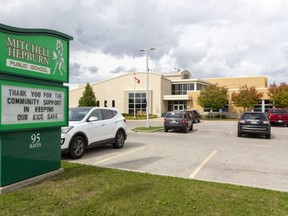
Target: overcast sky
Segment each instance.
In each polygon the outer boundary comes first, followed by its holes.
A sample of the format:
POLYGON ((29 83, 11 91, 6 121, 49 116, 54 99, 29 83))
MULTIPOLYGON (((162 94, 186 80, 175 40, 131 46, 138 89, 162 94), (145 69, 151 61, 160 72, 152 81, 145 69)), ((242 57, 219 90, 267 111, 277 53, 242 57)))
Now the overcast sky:
POLYGON ((138 50, 154 46, 154 51, 149 51, 149 69, 163 73, 172 71, 176 68, 190 71, 193 78, 205 78, 251 76, 268 76, 270 83, 288 82, 288 0, 282 0, 129 0, 0 0, 0 22, 7 25, 23 28, 41 28, 57 30, 72 36, 74 40, 70 42, 70 84, 91 83, 120 75, 125 72, 146 71, 146 64, 145 53, 138 50))

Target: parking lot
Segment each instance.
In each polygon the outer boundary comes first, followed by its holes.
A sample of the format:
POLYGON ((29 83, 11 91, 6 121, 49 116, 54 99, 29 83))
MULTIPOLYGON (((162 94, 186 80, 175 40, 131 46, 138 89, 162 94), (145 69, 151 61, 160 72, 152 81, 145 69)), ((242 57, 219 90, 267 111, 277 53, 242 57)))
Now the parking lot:
MULTIPOLYGON (((125 145, 122 149, 114 149, 110 146, 103 146, 87 151, 83 158, 76 160, 70 160, 64 155, 63 159, 73 162, 105 167, 164 175, 209 181, 227 183, 284 191, 288 191, 288 162, 287 158, 288 152, 287 131, 288 133, 288 127, 272 127, 272 136, 270 140, 263 137, 247 136, 238 138, 236 134, 237 130, 237 121, 203 121, 194 125, 194 130, 186 134, 179 132, 160 132, 148 133, 132 132, 131 129, 137 127, 146 125, 146 121, 127 121, 129 132, 125 145)), ((155 120, 151 120, 150 124, 154 126, 163 126, 163 119, 160 118, 155 120)))

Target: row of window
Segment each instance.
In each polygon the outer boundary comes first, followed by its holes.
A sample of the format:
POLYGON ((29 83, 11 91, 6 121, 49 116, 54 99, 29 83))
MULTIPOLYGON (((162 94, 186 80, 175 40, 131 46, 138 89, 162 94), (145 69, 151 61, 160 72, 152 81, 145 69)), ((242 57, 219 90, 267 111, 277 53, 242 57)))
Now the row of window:
POLYGON ((91 114, 90 117, 93 116, 98 118, 98 120, 101 120, 110 119, 117 115, 117 112, 116 111, 107 109, 108 110, 104 109, 98 109, 94 110, 91 114))
MULTIPOLYGON (((108 103, 107 100, 104 100, 104 104, 103 105, 104 107, 108 107, 108 103)), ((98 99, 96 106, 99 107, 101 106, 101 104, 99 100, 98 99)), ((115 100, 112 100, 112 105, 111 103, 112 106, 110 107, 115 107, 116 103, 115 105, 115 100)))
MULTIPOLYGON (((269 109, 273 108, 273 103, 269 100, 265 100, 264 107, 265 112, 268 112, 269 109)), ((261 113, 262 109, 262 101, 257 104, 255 105, 254 106, 253 110, 256 111, 260 111, 261 113)))
MULTIPOLYGON (((273 108, 273 105, 270 100, 264 100, 265 104, 264 102, 264 108, 265 112, 268 112, 269 109, 273 108)), ((253 110, 253 111, 257 111, 262 112, 262 101, 258 102, 260 103, 254 105, 253 110)), ((222 110, 222 112, 229 112, 229 108, 228 104, 220 110, 222 110)), ((204 112, 209 112, 210 109, 208 108, 204 108, 204 112)), ((213 112, 219 112, 219 110, 213 110, 213 112)))
POLYGON ((206 88, 206 85, 198 83, 186 83, 182 84, 172 84, 172 95, 186 95, 187 93, 187 91, 196 91, 194 90, 200 91, 206 88), (195 87, 196 84, 196 89, 195 87))

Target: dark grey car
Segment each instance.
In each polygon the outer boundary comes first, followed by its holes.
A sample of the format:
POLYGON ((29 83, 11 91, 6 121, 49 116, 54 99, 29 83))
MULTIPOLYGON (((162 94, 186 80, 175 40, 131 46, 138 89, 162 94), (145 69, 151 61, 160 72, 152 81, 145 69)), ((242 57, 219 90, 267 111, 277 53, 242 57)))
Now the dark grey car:
POLYGON ((164 120, 164 131, 167 132, 169 131, 167 130, 174 129, 183 131, 187 134, 188 130, 192 131, 193 129, 193 121, 191 117, 188 112, 182 111, 174 111, 172 112, 167 112, 165 117, 164 120))
POLYGON ((271 137, 271 125, 269 120, 266 115, 262 112, 246 112, 242 114, 238 122, 238 134, 237 132, 238 137, 241 137, 243 133, 244 134, 254 134, 263 135, 267 138, 265 139, 270 139, 271 137))

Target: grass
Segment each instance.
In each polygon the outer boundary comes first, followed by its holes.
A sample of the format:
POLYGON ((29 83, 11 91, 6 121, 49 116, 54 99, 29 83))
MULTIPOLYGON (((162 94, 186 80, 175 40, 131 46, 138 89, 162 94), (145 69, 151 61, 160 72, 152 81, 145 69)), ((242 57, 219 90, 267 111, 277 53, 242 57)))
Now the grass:
POLYGON ((0 195, 0 215, 7 215, 97 215, 190 215, 282 215, 288 215, 288 193, 226 184, 222 184, 170 177, 102 168, 65 162, 62 162, 62 166, 65 170, 64 173, 32 186, 26 187, 10 193, 0 195))
MULTIPOLYGON (((123 114, 122 112, 122 114, 125 118, 127 120, 142 120, 147 119, 147 116, 145 115, 136 115, 134 119, 134 115, 132 114, 123 114)), ((156 115, 149 115, 149 119, 154 119, 159 117, 156 115)))
POLYGON ((136 132, 153 132, 162 131, 164 130, 163 126, 152 126, 150 127, 137 127, 133 129, 132 130, 136 132))

